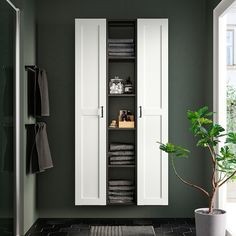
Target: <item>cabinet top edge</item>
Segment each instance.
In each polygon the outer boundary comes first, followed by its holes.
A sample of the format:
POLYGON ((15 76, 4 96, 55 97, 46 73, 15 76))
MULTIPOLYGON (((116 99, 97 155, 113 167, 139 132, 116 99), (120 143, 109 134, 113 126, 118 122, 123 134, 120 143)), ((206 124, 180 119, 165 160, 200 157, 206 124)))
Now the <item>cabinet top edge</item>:
POLYGON ((73 19, 78 20, 105 20, 109 23, 112 22, 116 23, 121 22, 125 23, 126 22, 131 22, 135 23, 138 20, 156 20, 154 19, 159 20, 167 20, 170 18, 167 18, 163 17, 165 18, 152 17, 148 17, 140 18, 142 17, 137 18, 127 19, 109 18, 99 17, 86 17, 80 18, 78 17, 73 19))
POLYGON ((78 21, 96 21, 94 20, 99 21, 103 20, 104 21, 105 20, 106 22, 106 18, 76 18, 73 20, 78 21))

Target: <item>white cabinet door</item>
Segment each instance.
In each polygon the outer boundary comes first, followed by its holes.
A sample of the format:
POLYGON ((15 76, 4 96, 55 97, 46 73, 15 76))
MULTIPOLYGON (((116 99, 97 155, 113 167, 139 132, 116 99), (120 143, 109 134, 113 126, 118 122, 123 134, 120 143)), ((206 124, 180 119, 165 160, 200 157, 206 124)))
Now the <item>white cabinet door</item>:
POLYGON ((75 22, 75 205, 106 205, 106 19, 76 19, 75 22))
POLYGON ((138 19, 137 32, 138 70, 138 117, 138 168, 137 173, 138 197, 138 205, 168 205, 168 158, 165 153, 160 151, 157 141, 164 142, 168 141, 168 19, 138 19))

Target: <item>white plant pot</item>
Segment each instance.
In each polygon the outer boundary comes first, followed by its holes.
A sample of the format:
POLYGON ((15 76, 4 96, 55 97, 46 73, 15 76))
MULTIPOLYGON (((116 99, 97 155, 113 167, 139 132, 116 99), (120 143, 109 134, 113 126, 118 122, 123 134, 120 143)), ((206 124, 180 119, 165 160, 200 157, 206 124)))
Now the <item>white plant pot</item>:
POLYGON ((225 236, 226 228, 226 211, 218 209, 214 209, 214 213, 212 214, 208 214, 208 208, 200 208, 195 210, 195 214, 196 232, 196 236, 225 236))

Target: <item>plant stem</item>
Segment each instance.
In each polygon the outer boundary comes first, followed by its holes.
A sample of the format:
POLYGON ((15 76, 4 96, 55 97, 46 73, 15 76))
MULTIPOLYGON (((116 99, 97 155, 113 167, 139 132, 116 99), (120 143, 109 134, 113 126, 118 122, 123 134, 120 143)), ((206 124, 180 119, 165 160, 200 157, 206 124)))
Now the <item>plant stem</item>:
POLYGON ((222 176, 222 172, 220 172, 220 178, 218 182, 217 181, 218 186, 221 182, 222 181, 226 178, 227 174, 228 173, 224 174, 223 179, 222 176))
POLYGON ((212 194, 209 198, 210 199, 209 204, 209 213, 210 215, 213 211, 214 202, 216 191, 217 193, 218 186, 214 188, 213 187, 212 194))
POLYGON ((222 182, 219 184, 219 188, 220 187, 225 183, 236 174, 236 171, 234 171, 231 175, 222 182))
MULTIPOLYGON (((212 187, 215 188, 217 184, 216 175, 216 154, 214 150, 214 147, 211 147, 208 143, 208 147, 209 149, 211 154, 213 167, 212 174, 212 187)), ((213 139, 210 140, 213 142, 213 139)))
POLYGON ((212 159, 211 157, 213 164, 217 163, 216 162, 215 157, 214 153, 215 154, 210 145, 208 144, 207 146, 211 154, 212 159))
POLYGON ((175 174, 184 184, 188 185, 197 189, 204 193, 208 198, 210 197, 209 193, 201 187, 191 183, 185 180, 178 174, 174 164, 174 159, 175 158, 171 157, 172 162, 172 166, 175 174))

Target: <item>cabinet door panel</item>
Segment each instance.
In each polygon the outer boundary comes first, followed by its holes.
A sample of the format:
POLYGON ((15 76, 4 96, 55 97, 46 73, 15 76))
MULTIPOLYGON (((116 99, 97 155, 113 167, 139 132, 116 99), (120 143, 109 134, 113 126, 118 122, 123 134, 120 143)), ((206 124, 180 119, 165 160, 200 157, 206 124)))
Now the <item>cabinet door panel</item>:
POLYGON ((168 142, 168 21, 165 19, 138 19, 138 36, 137 40, 138 62, 138 109, 141 113, 138 120, 138 205, 168 205, 168 158, 165 153, 161 152, 157 143, 157 141, 164 142, 168 142))
POLYGON ((75 24, 75 205, 106 205, 106 117, 106 111, 105 107, 106 101, 106 19, 76 19, 75 24), (103 107, 103 116, 101 116, 101 107, 103 107))

